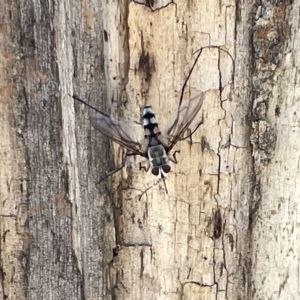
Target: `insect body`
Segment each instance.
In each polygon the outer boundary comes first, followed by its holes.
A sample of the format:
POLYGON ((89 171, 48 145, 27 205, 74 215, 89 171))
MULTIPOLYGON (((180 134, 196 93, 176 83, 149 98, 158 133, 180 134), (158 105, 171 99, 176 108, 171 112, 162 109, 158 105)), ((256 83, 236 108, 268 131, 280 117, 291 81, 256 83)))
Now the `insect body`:
MULTIPOLYGON (((73 98, 85 104, 95 110, 95 114, 91 116, 91 122, 94 127, 106 136, 116 142, 130 151, 126 155, 139 155, 148 158, 152 170, 152 174, 160 177, 165 178, 172 168, 168 164, 169 159, 177 164, 175 155, 171 156, 170 152, 177 142, 183 139, 184 134, 202 106, 204 94, 200 92, 197 96, 187 100, 183 100, 174 115, 173 120, 167 128, 162 131, 159 130, 152 107, 147 105, 143 108, 141 116, 144 129, 144 135, 142 139, 138 137, 139 128, 136 124, 116 119, 98 110, 74 95, 73 98)), ((119 170, 124 166, 125 162, 122 167, 108 174, 105 178, 119 170)), ((199 128, 200 122, 196 128, 199 128)))
MULTIPOLYGON (((81 102, 97 112, 91 116, 91 122, 96 129, 109 138, 116 142, 130 151, 126 155, 139 155, 148 159, 151 167, 152 174, 165 178, 171 169, 167 162, 170 160, 177 164, 175 154, 169 155, 172 149, 178 141, 185 139, 183 136, 201 108, 204 96, 202 92, 196 96, 187 100, 183 100, 183 96, 186 85, 203 50, 207 48, 217 49, 228 54, 232 61, 234 67, 234 60, 228 51, 218 46, 205 46, 196 51, 198 54, 182 87, 178 109, 176 111, 170 126, 161 131, 159 129, 151 106, 144 106, 142 113, 142 122, 145 133, 141 140, 137 135, 140 130, 135 123, 130 123, 116 119, 98 110, 75 95, 71 96, 76 100, 81 102)), ((107 174, 102 180, 124 167, 125 161, 121 167, 107 174)), ((196 129, 200 126, 201 122, 199 122, 190 136, 194 133, 196 129)), ((231 79, 234 83, 234 78, 231 79)))
POLYGON ((145 139, 149 139, 147 153, 147 157, 149 160, 152 170, 151 169, 152 174, 157 176, 160 175, 160 177, 166 177, 167 173, 169 173, 171 168, 167 165, 168 159, 165 147, 159 139, 161 134, 161 133, 158 129, 158 125, 156 121, 154 113, 151 106, 144 106, 142 116, 143 120, 143 124, 145 132, 145 139))

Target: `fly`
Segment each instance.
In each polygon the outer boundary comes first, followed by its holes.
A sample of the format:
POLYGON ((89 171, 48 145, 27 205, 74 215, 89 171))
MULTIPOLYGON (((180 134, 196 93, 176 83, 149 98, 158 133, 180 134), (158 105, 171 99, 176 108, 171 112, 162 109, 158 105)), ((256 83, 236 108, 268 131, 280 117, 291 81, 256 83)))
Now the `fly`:
MULTIPOLYGON (((92 125, 103 134, 128 150, 127 156, 132 155, 139 155, 148 159, 150 164, 152 174, 164 179, 171 169, 168 163, 170 161, 177 163, 175 154, 169 155, 172 149, 178 141, 182 139, 184 134, 202 106, 204 94, 200 93, 195 97, 183 101, 179 107, 170 126, 163 132, 160 131, 152 107, 147 105, 142 110, 141 117, 144 130, 144 136, 140 141, 137 134, 138 132, 137 124, 116 119, 98 110, 75 95, 72 96, 74 99, 83 103, 97 112, 90 117, 92 125)), ((123 163, 122 167, 109 173, 105 178, 124 167, 123 163)), ((200 123, 196 126, 199 127, 200 123)))
MULTIPOLYGON (((141 115, 144 132, 144 137, 140 140, 136 134, 139 130, 136 123, 131 123, 116 119, 104 113, 82 100, 76 95, 70 96, 74 99, 81 102, 97 112, 91 116, 91 122, 94 127, 103 134, 128 150, 126 156, 133 155, 139 155, 148 159, 150 164, 152 174, 164 179, 170 171, 169 160, 177 164, 176 156, 176 152, 170 155, 171 151, 177 142, 184 139, 183 136, 199 111, 203 103, 204 94, 201 92, 194 97, 187 100, 183 100, 183 96, 184 90, 195 66, 204 48, 216 48, 227 53, 233 61, 232 56, 225 50, 217 46, 207 46, 200 49, 192 67, 183 85, 178 108, 170 125, 165 131, 161 132, 156 121, 155 114, 151 106, 145 106, 142 111, 141 115)), ((101 181, 124 167, 125 159, 121 167, 107 174, 101 181)), ((195 129, 188 137, 192 135, 202 123, 200 121, 195 129)))

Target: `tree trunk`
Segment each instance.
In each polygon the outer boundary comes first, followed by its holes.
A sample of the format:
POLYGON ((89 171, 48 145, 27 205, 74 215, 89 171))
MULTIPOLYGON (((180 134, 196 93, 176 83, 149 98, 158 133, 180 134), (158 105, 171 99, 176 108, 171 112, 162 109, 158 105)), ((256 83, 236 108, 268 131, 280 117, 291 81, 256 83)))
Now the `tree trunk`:
POLYGON ((1 150, 0 183, 1 276, 0 299, 138 299, 298 299, 298 233, 297 184, 299 180, 299 96, 298 85, 299 1, 268 1, 250 4, 246 1, 110 1, 84 1, 38 2, 1 0, 0 87, 1 150), (141 106, 152 105, 160 128, 170 120, 171 112, 177 108, 183 85, 190 73, 190 78, 184 92, 184 98, 203 90, 205 95, 204 104, 195 122, 202 120, 203 124, 190 140, 181 141, 176 145, 178 164, 173 165, 165 185, 149 172, 139 169, 142 157, 128 157, 126 166, 119 172, 98 184, 101 177, 121 164, 123 149, 110 142, 90 125, 88 108, 75 102, 69 95, 76 94, 104 112, 126 120, 139 122, 141 106), (191 73, 191 68, 200 49, 202 54, 191 73))
POLYGON ((253 33, 253 45, 255 53, 253 79, 253 120, 252 125, 253 131, 252 135, 255 181, 253 200, 251 204, 253 222, 250 227, 252 235, 251 244, 252 273, 251 288, 253 299, 299 299, 299 264, 294 262, 299 261, 299 227, 297 219, 299 219, 299 194, 300 172, 299 158, 300 116, 299 88, 300 80, 298 72, 299 64, 299 24, 299 1, 283 1, 274 5, 267 3, 258 7, 256 16, 257 20, 253 33))

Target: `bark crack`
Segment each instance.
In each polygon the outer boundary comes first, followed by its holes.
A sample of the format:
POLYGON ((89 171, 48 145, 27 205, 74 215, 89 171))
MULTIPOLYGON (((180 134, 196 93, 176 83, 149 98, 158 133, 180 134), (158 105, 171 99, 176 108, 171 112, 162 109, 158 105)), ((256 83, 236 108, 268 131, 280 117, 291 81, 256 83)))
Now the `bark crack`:
POLYGON ((133 0, 134 3, 138 4, 143 5, 151 9, 152 13, 153 12, 157 10, 160 10, 165 8, 171 4, 177 5, 173 1, 165 0, 133 0))

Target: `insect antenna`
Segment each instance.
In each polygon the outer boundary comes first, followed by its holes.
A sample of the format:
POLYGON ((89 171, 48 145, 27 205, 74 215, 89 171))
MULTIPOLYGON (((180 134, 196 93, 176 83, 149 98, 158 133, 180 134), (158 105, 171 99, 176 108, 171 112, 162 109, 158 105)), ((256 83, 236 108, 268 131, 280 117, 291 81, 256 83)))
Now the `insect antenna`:
POLYGON ((94 107, 78 97, 77 95, 70 95, 69 93, 69 97, 70 96, 74 99, 84 104, 95 111, 109 118, 110 116, 106 114, 94 107))
POLYGON ((165 181, 165 177, 162 177, 162 181, 163 180, 166 193, 167 195, 168 193, 167 187, 165 181))

